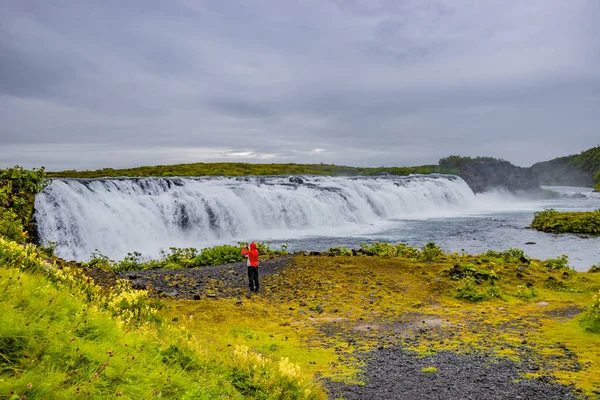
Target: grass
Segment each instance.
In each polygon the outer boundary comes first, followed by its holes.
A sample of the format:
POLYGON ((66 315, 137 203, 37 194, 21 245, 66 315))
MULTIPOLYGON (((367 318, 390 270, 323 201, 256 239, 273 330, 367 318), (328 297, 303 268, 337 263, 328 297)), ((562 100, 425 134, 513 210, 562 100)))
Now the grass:
POLYGON ((104 290, 86 281, 80 270, 44 264, 34 247, 25 248, 4 240, 0 241, 0 367, 0 397, 61 398, 113 397, 150 398, 159 395, 166 398, 326 398, 318 379, 326 378, 351 383, 361 383, 359 371, 364 365, 357 352, 398 345, 423 355, 445 350, 460 353, 485 352, 515 360, 534 361, 540 368, 536 375, 545 375, 593 397, 594 388, 600 387, 600 336, 583 324, 596 308, 600 274, 550 268, 544 261, 526 259, 518 249, 474 255, 439 253, 431 243, 420 250, 400 245, 365 246, 359 251, 335 251, 322 256, 294 255, 291 266, 261 280, 262 292, 251 297, 203 298, 199 301, 168 299, 156 303, 146 291, 134 291, 123 284, 104 290), (457 295, 465 285, 484 297, 475 302, 457 295))
POLYGON ((316 382, 286 358, 273 358, 243 346, 229 346, 210 353, 202 344, 211 341, 207 338, 200 342, 180 324, 165 320, 158 314, 159 304, 148 298, 146 291, 132 291, 124 283, 107 292, 90 283, 77 269, 61 268, 45 263, 33 247, 25 247, 0 238, 0 397, 5 398, 106 398, 110 397, 145 398, 157 397, 206 399, 221 398, 278 398, 323 399, 325 394, 316 382))

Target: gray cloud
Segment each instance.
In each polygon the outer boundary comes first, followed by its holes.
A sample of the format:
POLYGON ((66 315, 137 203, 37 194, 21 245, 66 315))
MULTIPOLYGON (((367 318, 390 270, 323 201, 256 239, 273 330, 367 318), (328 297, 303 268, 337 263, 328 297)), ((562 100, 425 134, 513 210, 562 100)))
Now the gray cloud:
POLYGON ((77 2, 0 1, 0 165, 46 166, 50 169, 84 169, 201 161, 322 162, 352 165, 410 165, 432 163, 449 154, 498 156, 521 165, 581 151, 598 144, 600 120, 600 52, 599 3, 582 0, 532 0, 528 2, 492 0, 411 0, 286 2, 180 1, 77 2))

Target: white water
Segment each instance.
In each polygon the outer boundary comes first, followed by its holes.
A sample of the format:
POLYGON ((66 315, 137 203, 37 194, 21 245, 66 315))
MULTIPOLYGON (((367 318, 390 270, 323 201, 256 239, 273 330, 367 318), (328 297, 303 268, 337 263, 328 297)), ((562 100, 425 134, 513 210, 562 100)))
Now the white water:
POLYGON ((459 177, 434 175, 393 178, 347 178, 307 177, 304 184, 291 184, 287 178, 278 177, 224 178, 157 178, 85 180, 57 179, 36 198, 36 218, 42 243, 57 242, 57 254, 68 259, 86 260, 96 248, 112 258, 120 258, 133 250, 155 256, 161 248, 190 246, 200 248, 218 243, 275 238, 291 238, 309 235, 340 235, 378 229, 391 219, 416 219, 455 215, 477 206, 473 193, 459 177))
POLYGON ((139 251, 147 257, 157 257, 161 249, 172 247, 188 247, 203 248, 219 244, 253 240, 272 241, 275 246, 289 241, 289 250, 321 250, 336 246, 359 247, 360 243, 377 241, 404 242, 419 247, 428 241, 434 241, 447 251, 466 251, 477 253, 490 249, 503 250, 513 247, 523 248, 530 256, 545 259, 567 253, 575 268, 583 270, 600 261, 600 238, 583 238, 573 235, 554 235, 523 229, 531 222, 534 212, 549 207, 572 211, 600 208, 600 196, 587 188, 551 188, 567 195, 581 193, 582 197, 570 199, 536 200, 521 198, 502 192, 492 192, 475 195, 461 178, 445 175, 364 178, 330 177, 303 177, 304 184, 290 183, 287 177, 207 178, 147 178, 82 180, 57 179, 36 198, 36 217, 41 243, 56 242, 58 256, 85 262, 96 249, 114 259, 122 259, 128 252, 139 251))

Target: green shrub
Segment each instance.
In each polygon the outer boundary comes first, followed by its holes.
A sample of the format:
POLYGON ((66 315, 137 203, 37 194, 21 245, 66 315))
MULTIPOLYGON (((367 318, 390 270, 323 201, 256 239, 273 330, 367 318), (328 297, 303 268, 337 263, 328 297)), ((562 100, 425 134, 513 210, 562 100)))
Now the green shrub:
POLYGON ((493 299, 497 298, 499 299, 503 299, 503 294, 501 289, 497 286, 489 286, 487 290, 486 298, 493 299))
POLYGON ((27 233, 24 228, 23 224, 20 218, 13 211, 6 209, 0 208, 0 235, 10 240, 18 242, 24 242, 27 237, 27 233))
POLYGON ((594 333, 600 333, 600 290, 593 298, 593 302, 585 314, 581 321, 581 323, 585 330, 594 333))
POLYGON ((42 254, 48 257, 52 257, 55 256, 56 245, 59 243, 50 241, 47 245, 38 245, 38 248, 41 253, 42 254))
POLYGON ((368 245, 361 242, 360 251, 362 253, 370 256, 393 257, 401 257, 413 260, 418 260, 421 256, 421 252, 415 248, 403 243, 399 243, 395 245, 383 242, 378 242, 368 245))
MULTIPOLYGON (((200 253, 193 260, 193 266, 205 266, 226 264, 243 261, 247 258, 241 254, 241 246, 223 245, 221 246, 217 246, 210 248, 202 249, 200 253)), ((259 249, 259 254, 263 254, 262 253, 259 249)))
POLYGON ((529 259, 525 255, 524 251, 520 249, 516 248, 508 248, 510 249, 501 252, 490 250, 483 254, 483 261, 486 262, 490 259, 495 259, 500 260, 505 263, 528 263, 529 259))
POLYGON ((524 285, 519 285, 518 287, 517 285, 517 290, 512 295, 523 300, 530 300, 536 297, 537 297, 538 293, 536 288, 532 286, 528 287, 524 285))
POLYGON ((121 261, 117 264, 115 269, 119 271, 138 270, 144 269, 144 265, 141 260, 142 254, 134 251, 133 253, 128 253, 126 257, 121 261))
POLYGON ((84 266, 102 269, 102 270, 109 271, 115 270, 117 268, 117 264, 107 256, 101 254, 99 250, 95 249, 91 256, 89 261, 83 264, 84 266))
POLYGON ((569 270, 571 269, 568 264, 568 256, 563 254, 557 258, 553 259, 549 259, 545 261, 543 265, 547 268, 551 270, 569 270))
POLYGON ((467 276, 461 280, 460 284, 457 289, 457 292, 454 297, 460 300, 465 300, 471 302, 477 302, 489 299, 488 296, 484 291, 478 290, 475 280, 472 276, 467 276))
POLYGON ((427 242, 421 249, 421 255, 423 260, 429 262, 433 261, 438 258, 444 254, 440 247, 435 243, 433 242, 427 242))
POLYGON ((18 165, 14 167, 5 169, 0 169, 0 235, 12 240, 19 242, 24 242, 29 238, 29 234, 34 232, 34 228, 32 222, 32 217, 34 210, 35 195, 40 192, 49 184, 43 167, 39 169, 26 170, 18 165))
POLYGON ((343 247, 336 247, 330 248, 323 253, 325 253, 329 255, 336 256, 350 256, 354 255, 352 250, 342 246, 343 247))
POLYGON ((398 253, 397 247, 389 243, 381 242, 376 242, 369 245, 362 243, 360 248, 364 254, 371 256, 392 257, 397 257, 398 253))
POLYGON ((588 273, 599 273, 600 271, 600 263, 597 265, 593 265, 588 271, 588 273))

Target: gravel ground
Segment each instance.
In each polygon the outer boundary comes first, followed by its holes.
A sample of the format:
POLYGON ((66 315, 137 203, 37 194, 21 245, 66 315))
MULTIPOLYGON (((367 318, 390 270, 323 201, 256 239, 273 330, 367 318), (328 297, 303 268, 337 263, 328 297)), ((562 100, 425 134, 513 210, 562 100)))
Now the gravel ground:
POLYGON ((551 382, 548 378, 542 377, 538 379, 522 379, 518 372, 523 369, 519 364, 505 359, 494 358, 487 355, 461 355, 449 352, 441 352, 431 356, 419 358, 413 353, 404 350, 400 347, 393 347, 366 354, 367 364, 363 378, 365 385, 343 385, 333 382, 327 382, 326 386, 331 394, 331 399, 342 397, 346 400, 363 399, 398 399, 417 400, 450 399, 454 400, 473 399, 497 400, 532 399, 556 400, 585 399, 582 395, 574 392, 570 387, 551 382), (423 372, 422 368, 437 367, 437 372, 423 372))
MULTIPOLYGON (((135 289, 150 289, 159 294, 175 298, 186 299, 200 299, 204 297, 227 297, 238 296, 248 292, 248 282, 247 267, 245 262, 240 262, 223 265, 207 267, 171 270, 150 270, 123 272, 118 274, 119 279, 128 279, 135 289)), ((271 259, 261 260, 259 268, 259 279, 262 289, 269 286, 269 278, 288 265, 291 260, 290 255, 271 259)))

